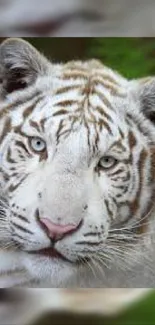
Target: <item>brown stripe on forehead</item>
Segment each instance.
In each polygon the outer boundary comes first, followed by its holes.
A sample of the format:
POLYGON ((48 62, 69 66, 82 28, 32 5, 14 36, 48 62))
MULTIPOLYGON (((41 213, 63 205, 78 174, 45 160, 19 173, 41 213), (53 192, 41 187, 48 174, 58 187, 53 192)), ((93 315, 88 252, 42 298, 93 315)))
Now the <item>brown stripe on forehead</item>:
POLYGON ((129 204, 131 211, 131 212, 133 215, 134 216, 139 208, 139 204, 140 202, 142 189, 143 185, 144 177, 144 173, 145 169, 144 168, 146 159, 148 155, 148 152, 144 149, 143 149, 140 154, 140 155, 137 168, 137 173, 139 173, 139 178, 138 191, 137 191, 135 199, 129 204))
POLYGON ((22 124, 18 126, 13 128, 13 130, 14 132, 19 134, 22 135, 22 136, 27 138, 29 136, 22 131, 23 123, 22 124))
POLYGON ((18 106, 25 104, 25 102, 27 102, 35 99, 36 97, 38 101, 38 95, 39 97, 40 95, 39 99, 43 98, 43 96, 39 90, 38 92, 34 92, 36 93, 29 95, 31 96, 25 96, 24 98, 18 99, 13 102, 10 104, 6 104, 0 111, 0 119, 6 115, 10 110, 13 111, 15 111, 16 110, 18 106))
POLYGON ((36 91, 35 89, 34 93, 29 95, 27 94, 23 97, 21 99, 17 99, 12 105, 10 105, 12 109, 12 107, 13 105, 15 110, 16 109, 18 105, 19 106, 22 105, 29 101, 35 100, 36 98, 36 100, 40 98, 42 98, 42 96, 43 96, 41 91, 36 91))
POLYGON ((90 140, 90 130, 88 124, 87 125, 86 121, 84 121, 84 124, 86 128, 87 132, 87 140, 89 151, 91 149, 90 140))
POLYGON ((48 119, 49 121, 49 117, 47 117, 40 120, 40 128, 43 133, 45 130, 45 124, 47 121, 48 119))
POLYGON ((69 113, 67 110, 63 109, 62 109, 58 111, 53 114, 53 117, 61 115, 64 115, 69 113))
POLYGON ((101 76, 99 77, 103 78, 103 80, 111 82, 111 83, 120 87, 120 83, 115 79, 111 76, 110 75, 103 72, 104 73, 100 72, 102 73, 98 72, 97 75, 97 76, 101 76))
POLYGON ((102 131, 104 127, 110 134, 112 134, 112 130, 107 122, 106 123, 103 119, 99 119, 99 121, 97 123, 99 127, 99 130, 102 131))
MULTIPOLYGON (((87 111, 89 112, 90 120, 95 123, 97 122, 96 115, 95 117, 95 112, 91 110, 91 106, 89 98, 86 98, 87 102, 87 111)), ((83 115, 85 119, 85 120, 89 121, 89 119, 85 117, 87 116, 84 114, 83 107, 84 106, 86 101, 85 100, 81 107, 81 114, 83 114, 83 115)))
POLYGON ((59 123, 58 129, 56 133, 56 137, 57 145, 58 145, 61 131, 63 130, 64 126, 64 120, 61 120, 59 123))
POLYGON ((94 123, 95 134, 94 141, 92 141, 92 150, 95 155, 96 155, 96 151, 98 148, 99 140, 100 140, 99 136, 99 132, 98 132, 96 123, 94 123))
POLYGON ((104 94, 98 91, 95 91, 94 89, 93 94, 96 94, 104 104, 104 105, 112 110, 113 110, 113 108, 110 102, 104 94))
POLYGON ((42 99, 45 97, 41 96, 38 98, 37 98, 35 102, 29 106, 25 108, 25 110, 23 112, 23 117, 24 119, 30 115, 32 113, 36 106, 41 100, 42 99))
POLYGON ((54 104, 53 106, 60 106, 64 107, 69 106, 76 104, 78 104, 78 101, 76 100, 63 100, 65 101, 61 101, 59 102, 54 104))
MULTIPOLYGON (((23 131, 22 132, 23 123, 17 126, 12 128, 14 132, 19 134, 26 138, 27 138, 31 137, 26 133, 23 131)), ((40 133, 41 130, 42 129, 38 129, 40 133)))
POLYGON ((65 80, 74 79, 74 80, 79 79, 88 80, 88 78, 89 78, 87 73, 76 71, 78 72, 73 71, 75 72, 65 72, 61 78, 61 79, 65 80))
POLYGON ((64 94, 72 90, 79 90, 80 88, 80 86, 76 85, 74 86, 73 85, 69 86, 63 87, 55 91, 54 95, 59 95, 64 94))
POLYGON ((121 89, 110 83, 107 83, 103 80, 97 80, 97 79, 93 81, 94 85, 97 86, 102 86, 104 88, 108 89, 108 90, 112 96, 120 97, 122 98, 126 98, 127 96, 128 95, 124 92, 125 93, 121 92, 121 89))
POLYGON ((39 124, 36 122, 32 120, 29 121, 30 126, 32 126, 34 128, 39 132, 41 131, 40 128, 39 124))
POLYGON ((0 137, 0 142, 2 143, 3 140, 7 134, 8 133, 11 131, 11 120, 9 116, 4 123, 3 129, 0 137))
POLYGON ((84 95, 89 96, 92 92, 93 88, 90 80, 89 78, 88 81, 85 85, 86 86, 82 87, 80 94, 81 92, 81 95, 84 95))
POLYGON ((110 115, 106 112, 105 111, 103 108, 103 107, 98 106, 94 107, 92 106, 94 109, 95 110, 101 114, 102 116, 107 117, 105 118, 111 122, 113 122, 113 121, 110 115))

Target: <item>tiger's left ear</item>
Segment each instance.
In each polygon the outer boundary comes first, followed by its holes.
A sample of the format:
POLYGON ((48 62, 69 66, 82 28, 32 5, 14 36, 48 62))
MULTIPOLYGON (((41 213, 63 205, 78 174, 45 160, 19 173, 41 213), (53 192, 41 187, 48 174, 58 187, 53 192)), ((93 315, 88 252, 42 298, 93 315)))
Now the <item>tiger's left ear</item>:
POLYGON ((10 38, 3 42, 0 46, 0 95, 3 97, 9 93, 11 93, 17 90, 20 90, 29 86, 36 80, 38 76, 43 76, 47 74, 49 69, 50 63, 47 59, 36 50, 31 44, 24 40, 16 38, 10 38))
POLYGON ((144 78, 134 81, 135 91, 134 92, 139 102, 140 100, 140 109, 144 116, 148 119, 153 123, 155 124, 155 77, 146 77, 148 78, 144 78))

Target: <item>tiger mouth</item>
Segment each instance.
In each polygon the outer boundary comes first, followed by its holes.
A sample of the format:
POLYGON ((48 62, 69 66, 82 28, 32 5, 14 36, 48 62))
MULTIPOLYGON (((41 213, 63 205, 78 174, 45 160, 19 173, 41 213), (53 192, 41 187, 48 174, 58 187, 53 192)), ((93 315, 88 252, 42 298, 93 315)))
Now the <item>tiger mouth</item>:
POLYGON ((65 257, 54 248, 53 248, 49 247, 51 248, 46 248, 42 249, 29 252, 30 254, 34 254, 42 256, 44 256, 52 258, 59 258, 63 259, 61 258, 65 259, 65 257))
POLYGON ((57 259, 70 263, 74 264, 73 263, 73 262, 65 257, 64 255, 59 252, 54 248, 48 247, 50 248, 46 248, 42 249, 29 252, 27 253, 32 254, 33 254, 37 256, 50 258, 51 259, 57 259))
POLYGON ((26 253, 33 255, 31 254, 42 257, 46 257, 50 259, 55 259, 66 262, 67 263, 73 264, 78 266, 83 265, 87 262, 85 261, 90 259, 89 258, 85 258, 85 260, 81 260, 77 259, 76 261, 72 261, 59 252, 54 248, 48 247, 50 248, 46 248, 38 250, 30 251, 26 253))

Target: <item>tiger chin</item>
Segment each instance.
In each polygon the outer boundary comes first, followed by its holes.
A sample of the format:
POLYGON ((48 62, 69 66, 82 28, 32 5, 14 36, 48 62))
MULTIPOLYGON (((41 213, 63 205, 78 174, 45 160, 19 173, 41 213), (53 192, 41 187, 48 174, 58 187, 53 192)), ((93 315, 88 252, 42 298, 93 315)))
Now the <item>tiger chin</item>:
POLYGON ((23 286, 62 287, 155 287, 154 268, 155 264, 154 243, 154 229, 155 165, 155 77, 136 80, 128 80, 102 63, 96 60, 84 61, 73 61, 63 64, 50 62, 29 43, 21 39, 8 39, 0 45, 0 177, 1 181, 0 238, 0 287, 23 286))

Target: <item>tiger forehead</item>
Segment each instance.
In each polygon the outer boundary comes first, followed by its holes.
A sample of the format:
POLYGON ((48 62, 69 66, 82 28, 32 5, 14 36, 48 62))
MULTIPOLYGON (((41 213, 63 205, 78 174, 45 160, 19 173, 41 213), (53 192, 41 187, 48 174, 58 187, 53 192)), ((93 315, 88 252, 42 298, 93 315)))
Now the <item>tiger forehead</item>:
POLYGON ((103 82, 108 82, 114 85, 123 89, 124 84, 126 80, 120 75, 116 72, 109 68, 105 66, 100 62, 95 60, 91 60, 86 62, 76 61, 70 62, 64 65, 62 71, 62 75, 60 76, 63 80, 67 80, 71 79, 73 83, 74 80, 81 79, 81 81, 85 81, 85 84, 94 85, 94 82, 98 80, 102 83, 103 82))
MULTIPOLYGON (((40 103, 39 104, 44 110, 44 114, 41 114, 38 122, 38 113, 36 122, 40 124, 43 131, 48 130, 51 122, 53 122, 56 117, 57 132, 58 142, 62 136, 67 136, 72 131, 76 129, 81 125, 84 125, 89 133, 89 125, 93 124, 95 128, 93 132, 96 137, 96 142, 98 141, 99 133, 105 130, 110 134, 112 134, 113 126, 117 113, 113 105, 113 97, 115 101, 124 99, 127 95, 126 90, 126 80, 118 74, 114 72, 110 69, 97 62, 91 61, 91 63, 71 62, 63 65, 58 75, 55 76, 55 85, 52 89, 50 88, 44 98, 46 107, 40 103)), ((35 113, 31 115, 31 119, 36 118, 36 114, 35 113)), ((34 110, 30 108, 32 112, 34 110)))
POLYGON ((126 82, 121 76, 99 63, 95 64, 93 60, 90 65, 87 61, 87 63, 83 63, 75 62, 66 64, 63 68, 60 75, 58 77, 58 81, 57 86, 52 93, 52 104, 53 116, 63 115, 65 117, 72 116, 76 114, 80 118, 82 117, 87 119, 87 121, 98 122, 103 118, 103 114, 105 119, 111 121, 111 111, 114 111, 112 101, 113 103, 113 96, 115 100, 123 99, 127 97, 126 82), (98 114, 98 117, 96 121, 96 114, 98 114))
MULTIPOLYGON (((58 73, 50 77, 48 86, 44 91, 44 87, 39 95, 35 99, 33 104, 27 103, 23 111, 23 121, 28 118, 31 128, 35 129, 44 133, 49 127, 54 117, 56 118, 58 141, 62 135, 66 135, 78 127, 83 124, 86 128, 89 135, 90 132, 89 125, 93 123, 95 128, 93 132, 96 137, 96 142, 98 142, 98 137, 100 132, 106 130, 109 134, 113 133, 114 124, 116 124, 116 116, 117 112, 113 106, 113 103, 116 103, 117 99, 122 101, 127 95, 127 80, 125 79, 117 73, 101 64, 100 62, 93 60, 86 62, 70 62, 62 66, 58 73), (52 81, 52 89, 51 86, 50 80, 52 81)), ((26 127, 25 123, 21 122, 21 117, 20 120, 23 129, 27 128, 26 127)), ((20 111, 20 115, 22 115, 21 110, 20 111)), ((17 121, 16 115, 15 120, 17 121)), ((118 117, 117 120, 119 122, 118 117)))
POLYGON ((126 79, 125 79, 117 73, 97 62, 97 64, 95 60, 84 63, 80 62, 71 62, 63 66, 63 67, 57 79, 57 84, 56 88, 52 92, 52 96, 57 95, 55 100, 58 100, 58 106, 62 106, 61 99, 62 99, 64 106, 69 106, 71 102, 75 104, 75 99, 82 103, 84 97, 88 99, 92 95, 98 95, 98 96, 104 105, 110 107, 110 100, 114 97, 119 99, 127 97, 126 79))

